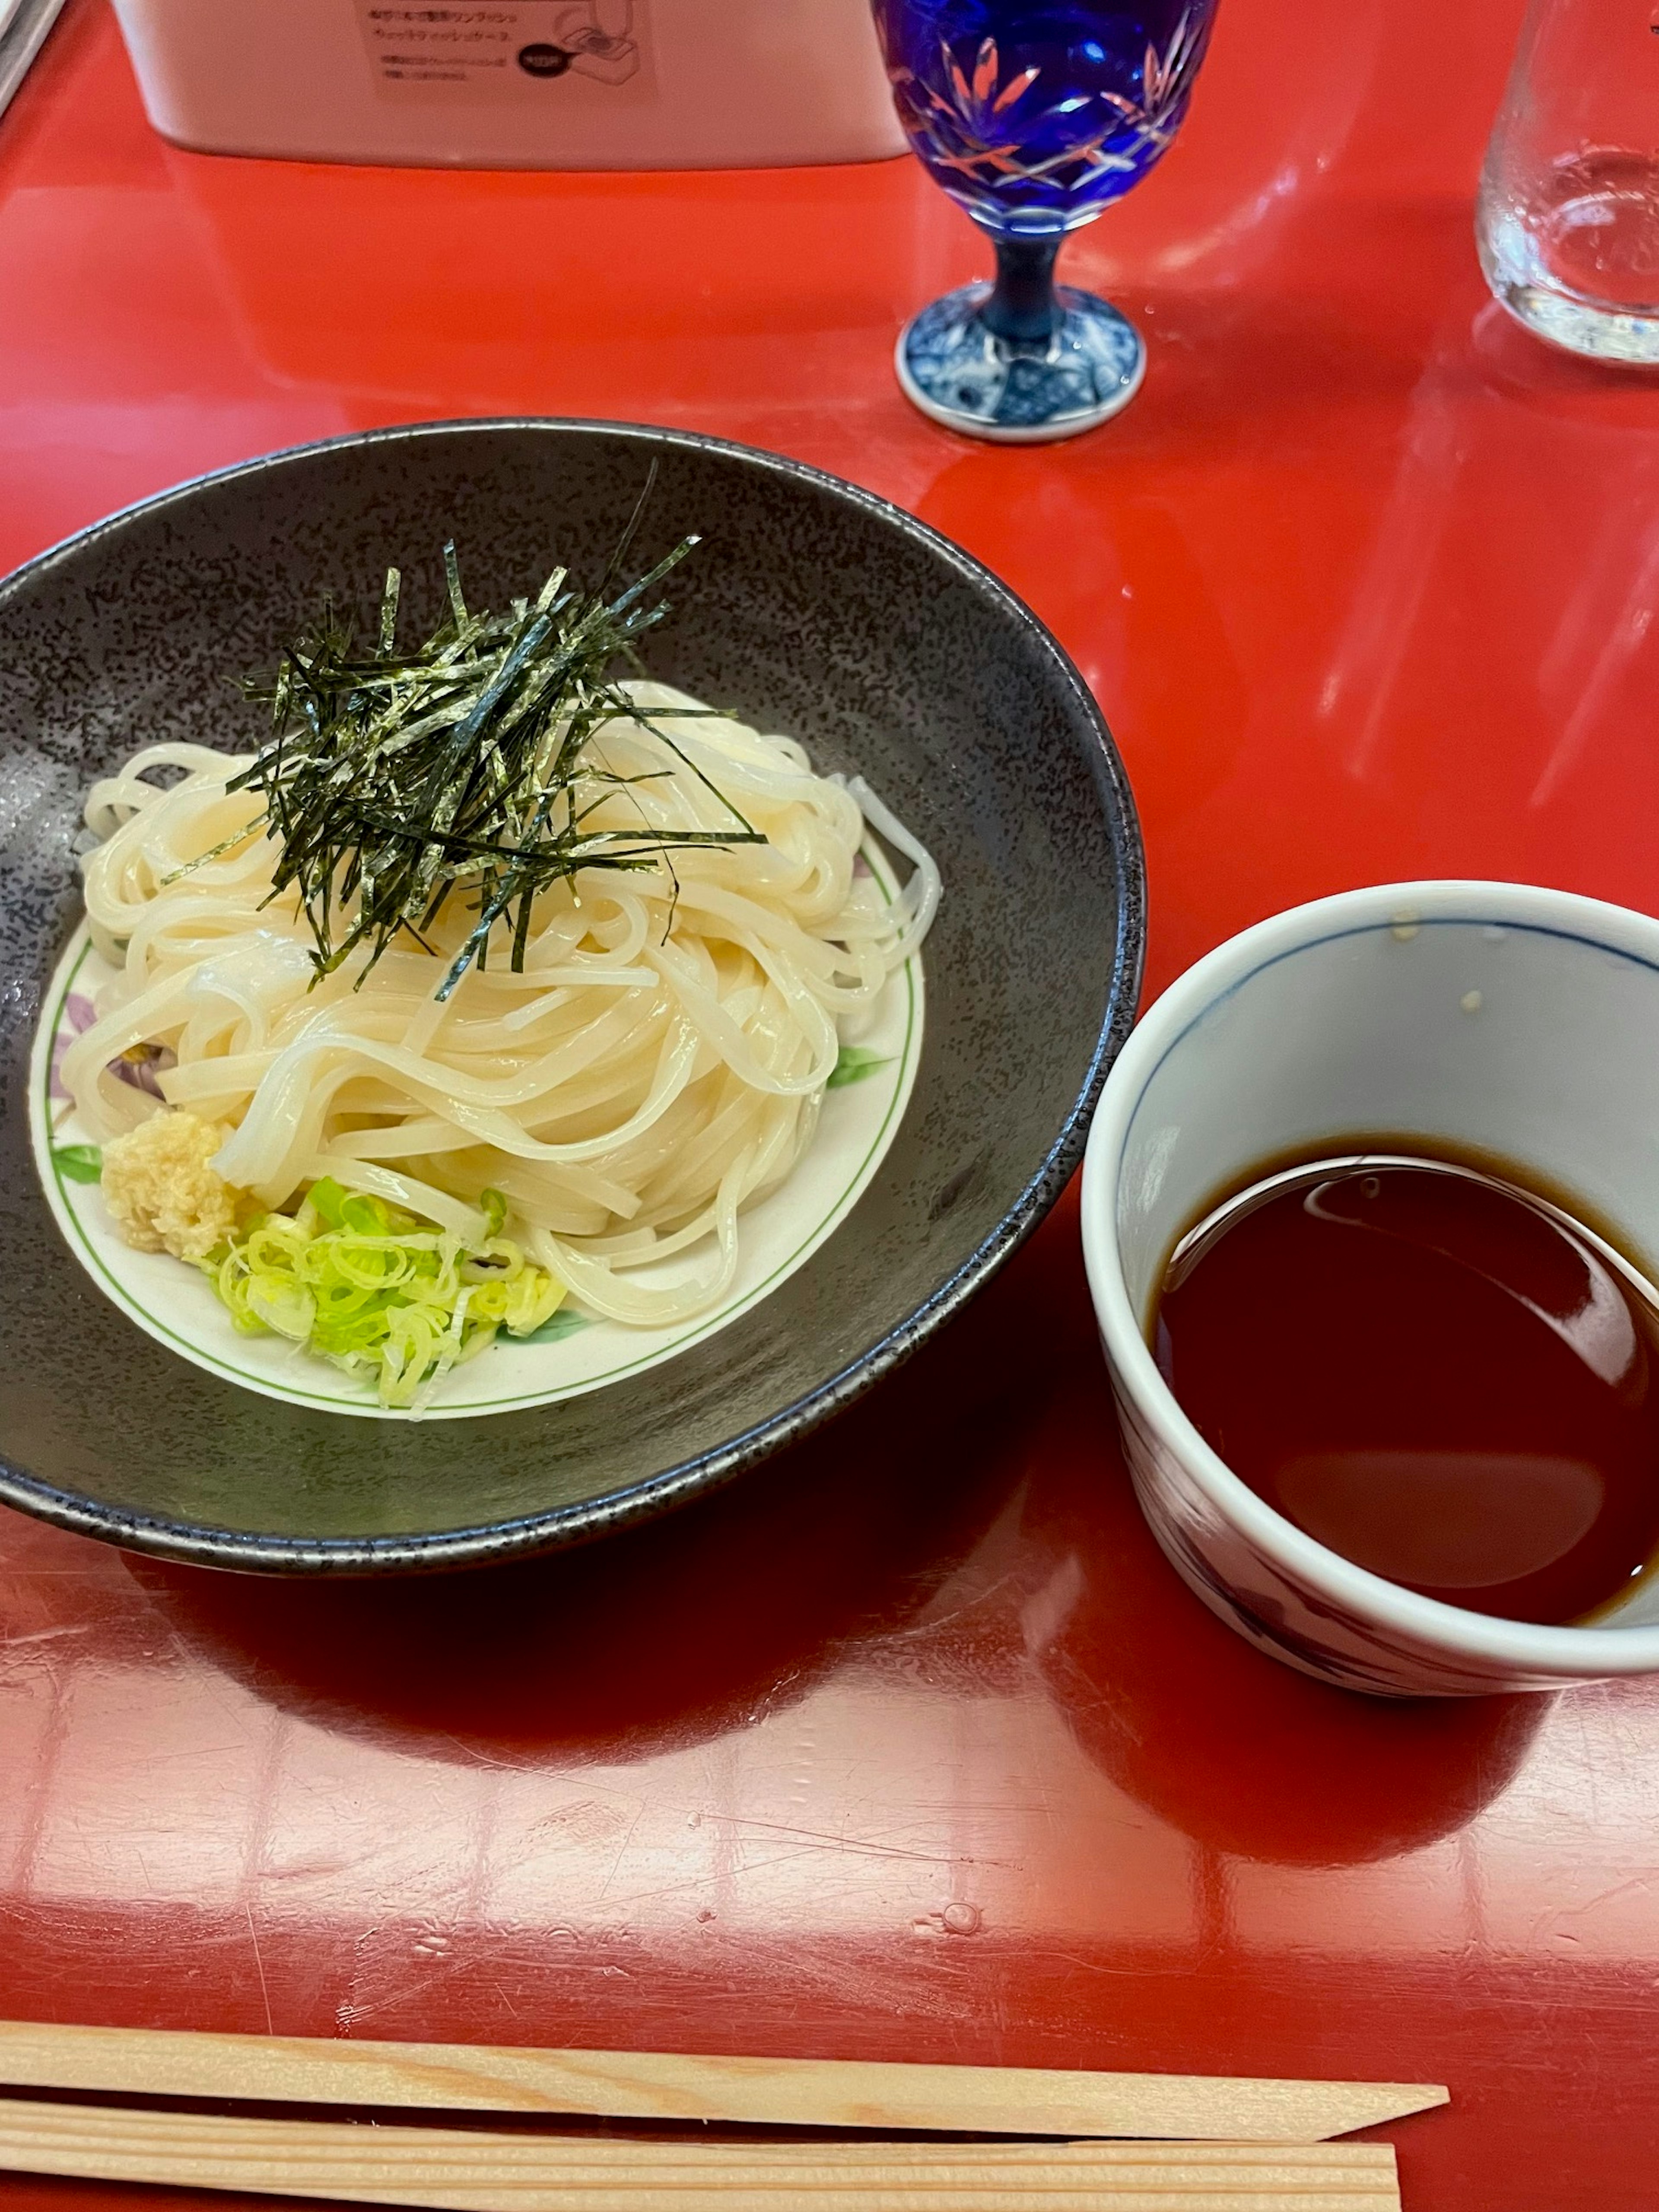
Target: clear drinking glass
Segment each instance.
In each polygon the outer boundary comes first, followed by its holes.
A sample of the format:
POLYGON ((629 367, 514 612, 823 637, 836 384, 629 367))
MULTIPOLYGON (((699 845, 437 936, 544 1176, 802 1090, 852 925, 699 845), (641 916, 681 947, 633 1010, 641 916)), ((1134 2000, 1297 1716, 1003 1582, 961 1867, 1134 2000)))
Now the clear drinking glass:
POLYGON ((997 280, 964 287, 924 308, 901 335, 896 363, 902 388, 923 411, 956 429, 996 440, 1027 441, 1068 436, 1104 420, 1133 397, 1145 368, 1144 343, 1118 309, 1086 291, 1054 286, 1054 266, 1063 238, 1135 185, 1168 149, 1182 123, 1209 37, 1217 0, 1125 0, 1125 4, 1088 4, 1088 0, 873 0, 873 10, 900 120, 925 168, 995 243, 997 280))
POLYGON ((1476 234, 1483 271, 1496 297, 1530 329, 1561 347, 1605 360, 1659 365, 1659 16, 1651 0, 1530 0, 1507 93, 1489 146, 1478 204, 1476 234))

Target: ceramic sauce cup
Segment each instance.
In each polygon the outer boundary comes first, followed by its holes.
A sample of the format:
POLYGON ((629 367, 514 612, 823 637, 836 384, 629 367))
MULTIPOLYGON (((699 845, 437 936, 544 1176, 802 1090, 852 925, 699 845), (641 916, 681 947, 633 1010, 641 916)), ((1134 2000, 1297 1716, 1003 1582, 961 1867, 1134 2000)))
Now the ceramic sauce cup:
POLYGON ((1659 921, 1560 891, 1498 883, 1437 881, 1372 887, 1298 907, 1244 932, 1203 958, 1157 1001, 1134 1030, 1107 1082, 1088 1146, 1082 1190, 1088 1275, 1138 1498, 1161 1547, 1199 1597, 1252 1643, 1289 1664, 1348 1688, 1395 1696, 1486 1694, 1659 1670, 1659 1574, 1642 1575, 1594 1626, 1540 1626, 1482 1614, 1417 1594, 1348 1562, 1285 1519, 1228 1468, 1182 1412, 1150 1352, 1146 1331, 1172 1246, 1218 1193, 1288 1154, 1338 1156, 1385 1132, 1431 1155, 1441 1146, 1496 1156, 1582 1206, 1652 1280, 1659 1266, 1659 921))

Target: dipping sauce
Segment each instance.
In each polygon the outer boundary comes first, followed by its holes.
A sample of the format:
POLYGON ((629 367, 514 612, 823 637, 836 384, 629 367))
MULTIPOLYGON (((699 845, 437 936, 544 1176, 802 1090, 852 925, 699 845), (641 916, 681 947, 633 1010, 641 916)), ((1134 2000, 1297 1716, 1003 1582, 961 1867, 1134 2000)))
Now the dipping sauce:
POLYGON ((1217 1206, 1176 1245, 1158 1301, 1154 1352, 1181 1406, 1224 1462, 1271 1505, 1322 1544, 1391 1581, 1466 1608, 1540 1624, 1578 1620, 1618 1595, 1659 1552, 1659 1316, 1637 1276, 1548 1203, 1516 1183, 1458 1164, 1376 1157, 1279 1171, 1217 1206))

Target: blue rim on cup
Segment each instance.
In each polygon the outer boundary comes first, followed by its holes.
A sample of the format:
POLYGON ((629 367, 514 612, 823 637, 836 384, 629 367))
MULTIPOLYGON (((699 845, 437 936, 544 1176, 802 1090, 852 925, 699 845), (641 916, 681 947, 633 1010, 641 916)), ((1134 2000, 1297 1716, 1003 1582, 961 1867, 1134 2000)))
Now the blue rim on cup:
POLYGON ((1644 1575, 1591 1626, 1534 1625, 1471 1612, 1404 1589, 1344 1559, 1285 1519, 1233 1474, 1189 1421, 1158 1369, 1146 1337, 1148 1312, 1170 1249, 1211 1195, 1265 1159, 1356 1150, 1395 1133, 1431 1152, 1437 1141, 1514 1160, 1617 1228, 1630 1255, 1652 1276, 1659 1259, 1659 920, 1571 894, 1511 884, 1443 880, 1369 887, 1292 908, 1237 935, 1191 968, 1147 1011, 1107 1082, 1087 1146, 1082 1197, 1085 1264, 1137 1494, 1156 1538, 1184 1579, 1212 1610, 1271 1656, 1340 1686, 1390 1696, 1487 1694, 1659 1671, 1659 1575, 1644 1575))

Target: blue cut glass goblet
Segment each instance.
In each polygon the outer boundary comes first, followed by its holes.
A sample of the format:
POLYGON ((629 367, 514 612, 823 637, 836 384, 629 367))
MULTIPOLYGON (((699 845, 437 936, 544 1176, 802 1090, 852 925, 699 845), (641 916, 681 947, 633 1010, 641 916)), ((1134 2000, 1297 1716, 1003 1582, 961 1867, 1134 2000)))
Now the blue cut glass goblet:
POLYGON ((905 328, 896 352, 901 385, 921 410, 958 431, 1012 442, 1067 437, 1107 419, 1132 398, 1145 370, 1145 346, 1132 323, 1103 299, 1053 281, 1062 239, 1136 185, 1168 149, 1184 117, 1218 0, 1134 0, 1117 7, 1075 0, 873 0, 874 14, 901 122, 924 167, 995 243, 996 282, 971 284, 933 302, 905 328))

